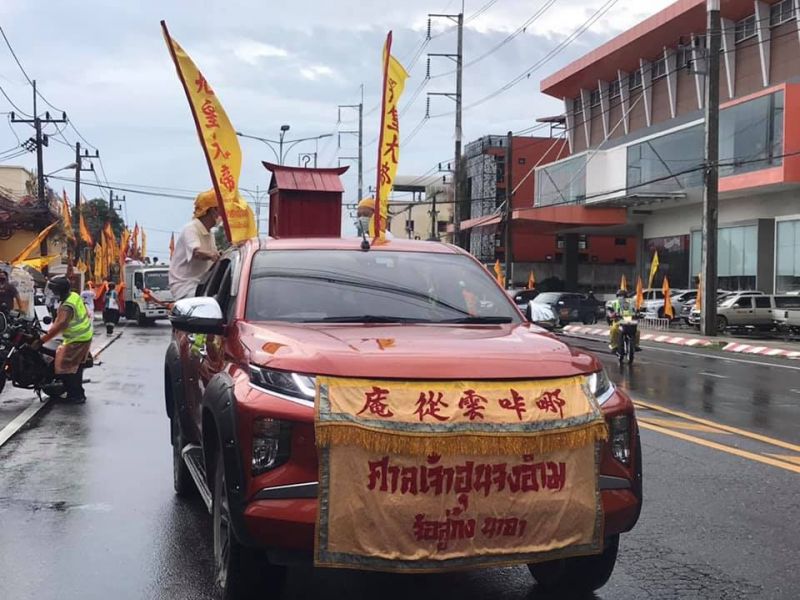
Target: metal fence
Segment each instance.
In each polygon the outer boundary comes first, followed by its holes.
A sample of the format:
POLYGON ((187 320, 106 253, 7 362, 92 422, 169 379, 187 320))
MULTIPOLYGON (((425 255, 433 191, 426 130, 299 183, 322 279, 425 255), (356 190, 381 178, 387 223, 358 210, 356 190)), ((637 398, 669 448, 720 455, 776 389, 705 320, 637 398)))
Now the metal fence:
POLYGON ((666 318, 648 317, 642 317, 639 322, 642 329, 650 329, 658 331, 669 331, 670 319, 666 318))

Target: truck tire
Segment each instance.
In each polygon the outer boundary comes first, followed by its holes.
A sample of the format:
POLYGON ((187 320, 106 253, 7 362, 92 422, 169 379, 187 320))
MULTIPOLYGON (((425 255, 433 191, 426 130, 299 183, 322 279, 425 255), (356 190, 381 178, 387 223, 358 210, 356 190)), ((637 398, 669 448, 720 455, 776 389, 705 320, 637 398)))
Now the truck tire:
POLYGON ((728 326, 728 321, 726 317, 722 316, 718 316, 717 319, 717 328, 718 332, 724 332, 728 326))
POLYGON ((532 564, 528 565, 530 572, 540 587, 547 592, 553 593, 555 597, 572 597, 590 593, 606 584, 612 574, 616 561, 618 551, 619 539, 618 535, 607 539, 602 553, 598 555, 563 559, 532 564))
POLYGON ((137 326, 143 327, 147 324, 147 320, 141 311, 139 306, 136 304, 134 311, 134 319, 136 320, 137 326))
POLYGON ((285 568, 270 565, 263 554, 253 549, 241 546, 231 526, 224 465, 220 451, 215 452, 212 498, 212 517, 215 575, 215 589, 220 600, 253 600, 279 596, 285 577, 285 568))

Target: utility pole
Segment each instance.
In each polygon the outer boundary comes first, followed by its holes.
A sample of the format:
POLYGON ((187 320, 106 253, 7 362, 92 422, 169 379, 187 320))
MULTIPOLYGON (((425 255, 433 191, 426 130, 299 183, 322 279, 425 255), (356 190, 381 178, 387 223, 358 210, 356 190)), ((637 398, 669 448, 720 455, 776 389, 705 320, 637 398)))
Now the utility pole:
POLYGON ((74 225, 77 230, 75 237, 76 243, 76 255, 82 259, 82 240, 79 229, 81 209, 81 192, 80 188, 81 182, 81 172, 94 172, 94 167, 91 162, 89 168, 84 168, 82 162, 83 158, 95 158, 99 157, 99 152, 97 149, 92 156, 85 148, 82 153, 80 142, 76 142, 75 148, 76 152, 75 157, 75 200, 76 212, 78 217, 74 225))
MULTIPOLYGON (((457 27, 457 49, 455 54, 449 53, 428 53, 428 77, 430 73, 430 57, 445 57, 454 61, 456 65, 456 86, 455 93, 428 92, 428 96, 445 96, 454 100, 456 105, 455 116, 455 140, 453 169, 454 209, 453 217, 454 227, 454 241, 455 245, 461 245, 460 227, 462 203, 461 168, 462 128, 462 88, 463 56, 463 38, 464 8, 462 0, 462 11, 457 14, 428 14, 429 18, 445 18, 456 23, 457 27)), ((430 23, 429 21, 428 35, 430 39, 430 23)))
MULTIPOLYGON (((45 183, 43 161, 43 147, 49 145, 48 136, 42 134, 42 124, 52 124, 67 123, 66 113, 62 113, 62 117, 59 119, 52 118, 47 111, 44 118, 39 118, 37 110, 37 98, 36 81, 32 80, 33 96, 33 113, 31 119, 18 119, 13 111, 11 114, 11 123, 24 123, 33 125, 35 130, 35 137, 34 141, 37 155, 37 198, 39 208, 48 212, 47 201, 45 191, 45 183)), ((40 245, 40 255, 44 258, 48 253, 47 239, 43 239, 40 245)))
POLYGON ((512 237, 511 233, 512 221, 512 150, 513 132, 508 130, 505 154, 505 199, 504 222, 505 275, 506 275, 506 283, 508 288, 513 287, 512 272, 512 237))
POLYGON ((432 197, 432 203, 431 210, 428 212, 431 216, 431 227, 429 241, 439 241, 438 228, 438 213, 436 203, 436 199, 439 193, 442 193, 438 190, 434 190, 432 197))
POLYGON ((359 104, 343 105, 338 105, 338 119, 341 123, 341 109, 352 109, 358 111, 358 126, 357 130, 340 131, 339 136, 339 148, 341 148, 341 134, 352 134, 357 135, 358 143, 358 157, 341 157, 345 159, 357 160, 358 168, 358 199, 360 201, 364 197, 363 192, 363 99, 364 87, 362 83, 361 88, 361 100, 359 104))
POLYGON ((701 326, 703 335, 713 336, 717 334, 717 313, 716 309, 717 285, 718 188, 719 178, 718 166, 719 150, 719 89, 721 33, 720 0, 707 0, 707 75, 705 93, 705 184, 703 202, 702 237, 702 274, 701 289, 703 300, 701 326))

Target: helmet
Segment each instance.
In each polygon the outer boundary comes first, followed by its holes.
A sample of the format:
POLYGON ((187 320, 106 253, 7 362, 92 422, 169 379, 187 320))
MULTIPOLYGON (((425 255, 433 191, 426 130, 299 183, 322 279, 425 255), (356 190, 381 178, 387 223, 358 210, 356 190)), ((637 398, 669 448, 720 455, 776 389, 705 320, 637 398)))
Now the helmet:
POLYGON ((627 291, 622 289, 619 289, 616 294, 617 297, 627 297, 627 291))
POLYGON ((71 287, 69 281, 66 277, 61 276, 52 278, 49 282, 47 286, 53 293, 57 297, 63 301, 70 292, 71 287))

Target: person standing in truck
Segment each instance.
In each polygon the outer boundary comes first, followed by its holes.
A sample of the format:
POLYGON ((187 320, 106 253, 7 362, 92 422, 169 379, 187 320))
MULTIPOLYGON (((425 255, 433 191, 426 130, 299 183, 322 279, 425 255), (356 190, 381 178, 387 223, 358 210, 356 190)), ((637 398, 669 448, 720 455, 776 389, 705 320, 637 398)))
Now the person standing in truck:
POLYGON ((198 285, 208 270, 219 257, 214 236, 210 231, 218 222, 219 212, 216 194, 213 189, 198 195, 195 201, 193 219, 185 225, 176 239, 175 248, 169 267, 169 288, 175 300, 194 296, 198 285))

